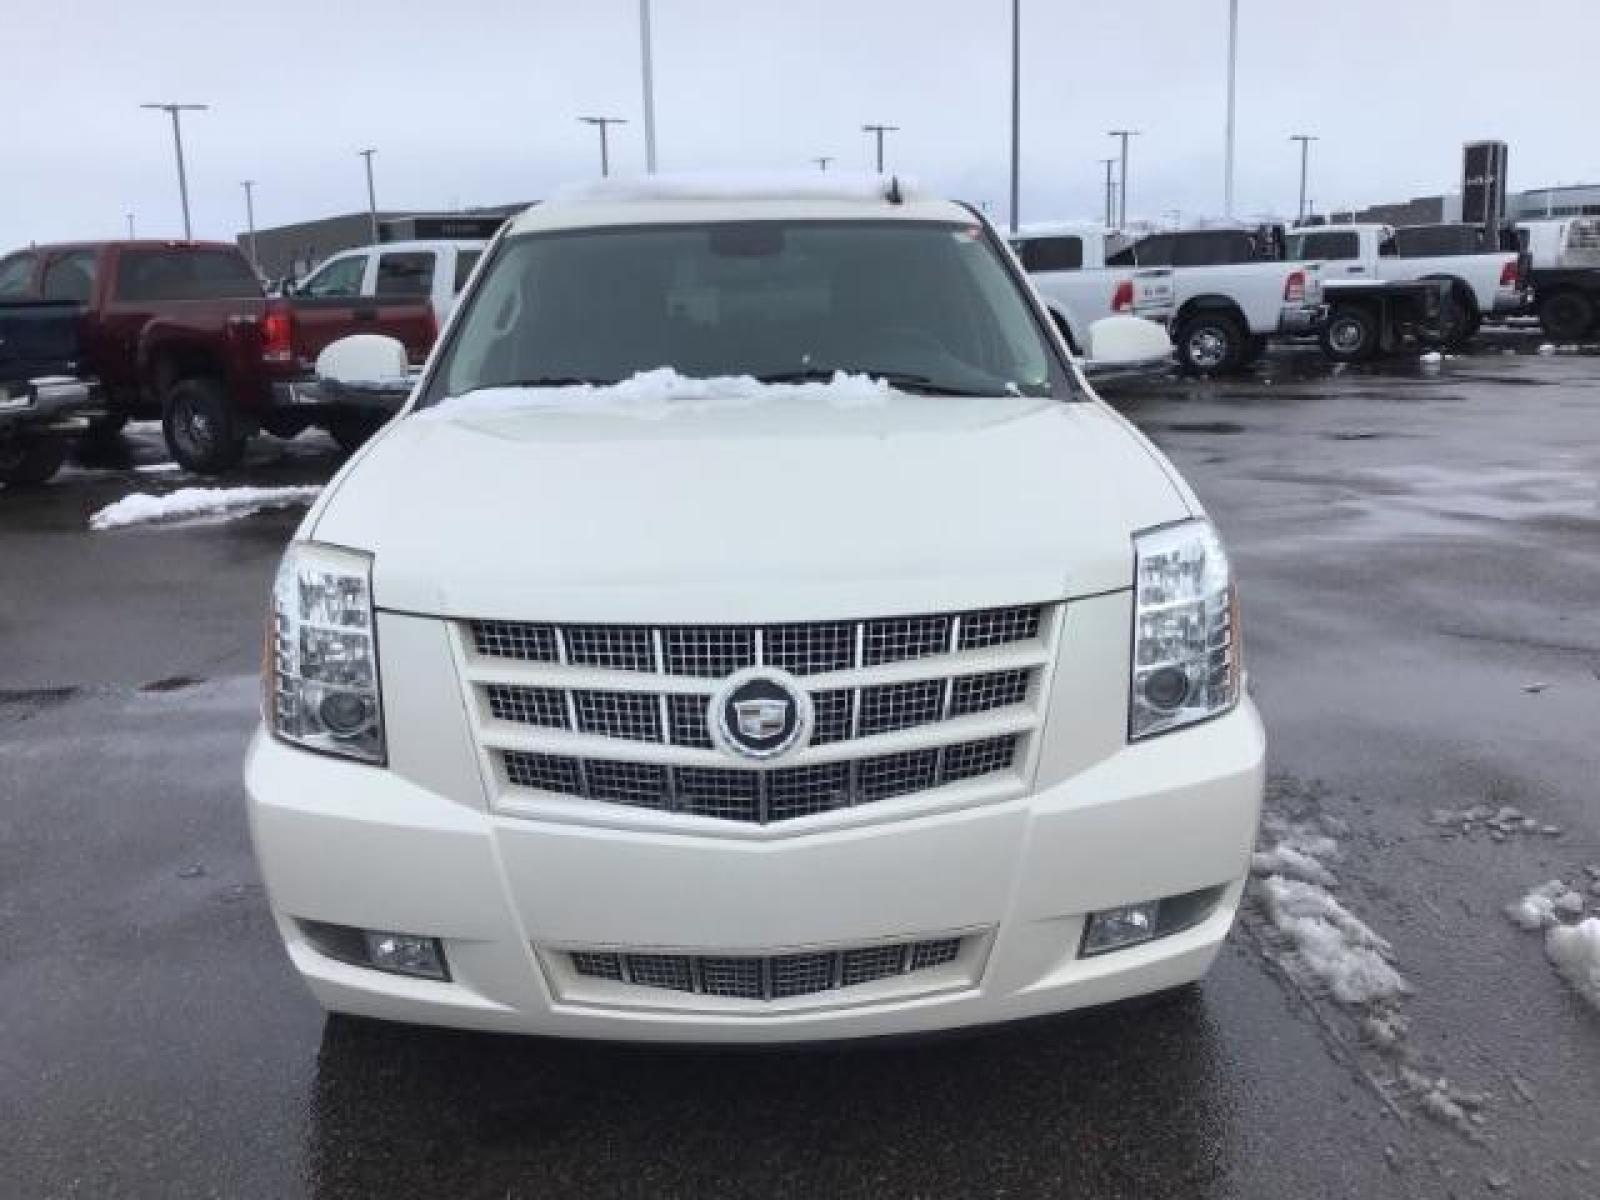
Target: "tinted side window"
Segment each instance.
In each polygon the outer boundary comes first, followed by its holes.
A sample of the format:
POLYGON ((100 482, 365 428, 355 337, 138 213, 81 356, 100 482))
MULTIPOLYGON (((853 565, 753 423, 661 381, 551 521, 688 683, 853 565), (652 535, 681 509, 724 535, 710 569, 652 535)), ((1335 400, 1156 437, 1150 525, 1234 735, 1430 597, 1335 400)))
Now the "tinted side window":
POLYGON ((375 291, 377 296, 401 296, 424 297, 431 295, 435 257, 434 252, 398 252, 380 254, 375 291))
POLYGON ((70 301, 82 305, 90 304, 93 298, 97 259, 96 251, 84 250, 69 253, 55 258, 48 263, 43 276, 42 293, 44 299, 70 301))
POLYGON ((19 299, 32 295, 31 286, 36 260, 35 255, 24 253, 12 256, 0 262, 0 298, 19 299))
POLYGON ((1322 232, 1294 235, 1290 240, 1290 258, 1297 261, 1316 260, 1346 260, 1359 258, 1359 235, 1352 231, 1337 232, 1322 232))
POLYGON ((464 287, 472 271, 483 254, 481 250, 459 250, 457 254, 454 279, 454 293, 458 295, 464 287))
POLYGON ((1208 266, 1244 263, 1254 260, 1254 243, 1250 235, 1237 231, 1205 231, 1177 235, 1173 259, 1175 266, 1208 266))
POLYGON ((1025 270, 1029 272, 1069 271, 1081 269, 1083 262, 1083 247, 1081 238, 1075 237, 1052 237, 1031 239, 1021 242, 1019 254, 1025 270))
POLYGON ((191 250, 161 250, 128 250, 120 256, 116 293, 117 300, 138 302, 250 298, 262 296, 260 284, 242 256, 234 252, 199 249, 191 250))
POLYGON ((1401 229, 1395 231, 1396 248, 1400 257, 1456 256, 1478 252, 1479 232, 1476 228, 1463 226, 1439 226, 1401 229))
POLYGON ((1174 246, 1174 238, 1169 235, 1155 235, 1143 239, 1122 253, 1127 254, 1131 250, 1133 263, 1140 266, 1173 266, 1174 246))

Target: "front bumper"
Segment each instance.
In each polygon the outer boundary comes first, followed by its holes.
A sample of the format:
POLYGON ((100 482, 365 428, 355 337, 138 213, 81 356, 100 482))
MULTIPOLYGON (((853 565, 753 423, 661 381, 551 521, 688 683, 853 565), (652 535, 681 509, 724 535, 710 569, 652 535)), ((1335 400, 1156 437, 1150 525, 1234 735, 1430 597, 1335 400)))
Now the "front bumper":
POLYGON ((409 397, 412 380, 396 381, 394 386, 363 388, 342 386, 330 381, 310 377, 274 381, 270 388, 273 408, 323 416, 350 414, 391 416, 401 409, 409 397))
POLYGON ((910 1033, 1012 1020, 1114 1001, 1195 981, 1207 971, 1230 927, 1243 887, 1264 784, 1264 735, 1249 701, 1225 717, 1123 749, 1055 785, 1012 800, 774 840, 746 840, 552 822, 496 814, 479 796, 469 803, 395 772, 309 754, 258 733, 245 764, 252 834, 276 918, 291 958, 321 1003, 330 1010, 398 1021, 530 1034, 642 1041, 743 1042, 811 1041, 910 1033), (965 934, 963 959, 928 989, 866 985, 783 1001, 733 1001, 649 988, 575 986, 564 950, 581 946, 698 954, 768 954, 952 933, 965 934), (306 937, 302 920, 439 937, 452 973, 448 983, 390 975, 325 957, 306 937), (1152 942, 1087 959, 1078 954, 1088 912, 1209 888, 1218 888, 1218 903, 1198 924, 1152 942))

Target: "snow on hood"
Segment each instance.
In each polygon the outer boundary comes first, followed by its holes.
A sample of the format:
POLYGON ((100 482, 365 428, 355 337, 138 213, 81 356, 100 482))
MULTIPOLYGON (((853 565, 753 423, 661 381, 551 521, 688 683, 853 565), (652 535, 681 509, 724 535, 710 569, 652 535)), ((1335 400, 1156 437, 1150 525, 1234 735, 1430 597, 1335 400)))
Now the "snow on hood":
POLYGON ((885 403, 892 389, 885 381, 862 374, 833 373, 832 380, 796 383, 763 383, 748 376, 694 378, 681 375, 669 366, 636 374, 613 385, 582 384, 549 388, 491 387, 448 398, 416 414, 419 420, 449 419, 470 413, 576 409, 658 420, 677 414, 751 405, 767 400, 800 399, 817 400, 842 409, 885 403))
POLYGON ((169 524, 182 521, 234 519, 265 510, 310 503, 321 491, 321 486, 287 486, 270 488, 254 487, 226 488, 183 488, 167 494, 134 493, 99 510, 90 517, 89 527, 97 532, 144 524, 169 524))
POLYGON ((1098 404, 1037 397, 913 396, 855 377, 814 384, 751 387, 749 381, 689 381, 656 373, 612 388, 484 393, 391 424, 330 488, 307 536, 374 553, 374 591, 380 606, 424 614, 483 618, 734 623, 969 609, 1042 601, 1127 588, 1132 582, 1132 531, 1188 517, 1192 510, 1158 457, 1122 420, 1098 404))

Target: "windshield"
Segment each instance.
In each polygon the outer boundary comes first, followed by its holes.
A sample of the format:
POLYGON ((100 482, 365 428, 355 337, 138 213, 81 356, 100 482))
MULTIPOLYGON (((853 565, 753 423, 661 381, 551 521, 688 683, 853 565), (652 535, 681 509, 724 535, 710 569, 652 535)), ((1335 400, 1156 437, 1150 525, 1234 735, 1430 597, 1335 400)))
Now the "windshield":
POLYGON ((936 394, 1050 394, 1052 356, 1022 292, 978 224, 913 223, 902 221, 765 221, 753 223, 623 227, 528 235, 508 240, 495 255, 430 383, 422 404, 495 386, 552 386, 576 382, 609 383, 664 366, 696 379, 742 374, 773 382, 828 377, 834 370, 875 374, 908 391, 936 394))

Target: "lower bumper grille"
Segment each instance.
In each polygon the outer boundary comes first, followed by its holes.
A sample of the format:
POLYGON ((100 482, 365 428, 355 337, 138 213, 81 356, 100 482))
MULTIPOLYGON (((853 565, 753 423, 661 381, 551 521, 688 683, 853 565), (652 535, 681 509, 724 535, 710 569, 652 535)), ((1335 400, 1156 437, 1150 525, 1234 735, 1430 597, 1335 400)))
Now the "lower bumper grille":
POLYGON ((576 975, 643 987, 737 999, 772 1000, 817 994, 936 968, 955 961, 961 953, 963 938, 953 937, 825 951, 766 956, 707 956, 629 953, 613 951, 575 951, 568 955, 576 975))
POLYGON ((716 818, 766 824, 892 798, 1011 769, 1020 737, 1004 736, 835 763, 775 769, 706 768, 595 759, 513 750, 499 751, 506 778, 512 785, 601 801, 716 818))

